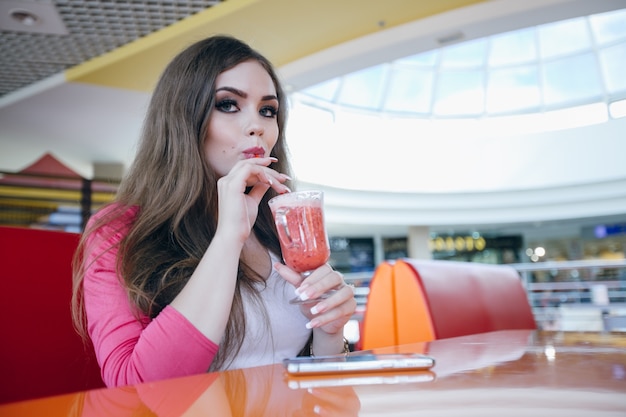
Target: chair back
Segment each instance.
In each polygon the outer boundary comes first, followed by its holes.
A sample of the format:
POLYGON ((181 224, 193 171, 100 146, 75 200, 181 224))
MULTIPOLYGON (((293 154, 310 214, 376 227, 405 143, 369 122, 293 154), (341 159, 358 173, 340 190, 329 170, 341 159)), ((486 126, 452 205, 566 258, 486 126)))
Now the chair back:
POLYGON ((80 235, 72 233, 12 227, 0 227, 0 257, 2 267, 0 271, 0 333, 4 339, 0 346, 0 377, 2 388, 0 392, 0 403, 11 402, 104 387, 93 349, 85 344, 73 327, 70 306, 72 287, 72 260, 80 235))
POLYGON ((402 259, 377 268, 372 280, 363 321, 360 348, 367 349, 392 345, 421 342, 499 330, 536 329, 536 323, 519 275, 512 267, 501 265, 490 265, 476 263, 430 260, 402 259))

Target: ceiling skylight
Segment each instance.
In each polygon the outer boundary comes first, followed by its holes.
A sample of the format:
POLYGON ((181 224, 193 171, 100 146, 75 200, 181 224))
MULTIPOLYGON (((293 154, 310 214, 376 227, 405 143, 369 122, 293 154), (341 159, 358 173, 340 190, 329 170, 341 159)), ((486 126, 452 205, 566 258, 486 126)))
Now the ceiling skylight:
POLYGON ((626 9, 513 31, 465 42, 403 58, 332 79, 301 91, 305 98, 314 99, 317 103, 392 115, 425 118, 477 118, 549 111, 602 102, 608 105, 626 98, 626 9))

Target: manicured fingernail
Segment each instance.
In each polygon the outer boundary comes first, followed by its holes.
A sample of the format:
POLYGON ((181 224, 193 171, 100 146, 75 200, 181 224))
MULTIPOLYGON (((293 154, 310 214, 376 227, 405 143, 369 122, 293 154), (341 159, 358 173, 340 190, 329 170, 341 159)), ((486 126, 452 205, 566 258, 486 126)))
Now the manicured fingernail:
POLYGON ((275 157, 270 156, 269 158, 274 162, 276 162, 279 160, 275 157))
POLYGON ((305 301, 309 299, 309 297, 306 292, 302 292, 298 295, 301 301, 305 301))
POLYGON ((284 186, 285 190, 284 189, 283 193, 290 193, 291 191, 291 189, 286 186, 284 186))
POLYGON ((327 306, 323 303, 318 303, 310 309, 310 312, 315 315, 320 313, 326 311, 327 306))
POLYGON ((295 291, 296 296, 301 296, 302 293, 308 288, 308 284, 303 284, 296 288, 295 287, 294 293, 295 291))
POLYGON ((318 319, 314 318, 305 325, 306 328, 309 329, 316 328, 320 326, 321 325, 318 319))

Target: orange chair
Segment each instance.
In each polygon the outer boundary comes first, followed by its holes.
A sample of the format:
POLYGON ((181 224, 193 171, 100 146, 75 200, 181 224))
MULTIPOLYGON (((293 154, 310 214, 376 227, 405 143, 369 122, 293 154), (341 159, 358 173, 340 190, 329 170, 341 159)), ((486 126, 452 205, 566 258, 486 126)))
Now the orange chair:
POLYGON ((0 346, 0 404, 34 398, 74 392, 93 388, 104 387, 93 349, 87 348, 73 327, 70 310, 70 303, 72 286, 71 261, 80 236, 72 233, 9 227, 0 227, 0 285, 0 332, 2 339, 0 346))
POLYGON ((393 263, 385 262, 376 269, 371 285, 363 321, 360 344, 360 349, 371 349, 386 346, 413 343, 506 329, 536 329, 536 323, 518 274, 511 266, 445 261, 403 259, 393 263))
POLYGON ((393 266, 388 262, 383 262, 376 269, 371 282, 364 313, 359 328, 360 337, 356 345, 356 350, 368 349, 372 347, 388 346, 397 345, 396 316, 394 293, 393 266), (367 347, 363 344, 366 338, 367 347))

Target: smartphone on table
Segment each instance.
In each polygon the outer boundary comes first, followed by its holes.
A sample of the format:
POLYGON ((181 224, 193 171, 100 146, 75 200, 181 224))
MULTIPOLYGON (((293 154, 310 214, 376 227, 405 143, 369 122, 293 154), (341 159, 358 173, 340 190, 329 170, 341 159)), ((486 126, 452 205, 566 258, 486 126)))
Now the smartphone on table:
POLYGON ((435 364, 435 358, 417 353, 355 353, 344 356, 334 355, 326 356, 306 357, 288 358, 283 361, 287 374, 295 376, 334 374, 385 372, 428 370, 432 368, 435 364))

